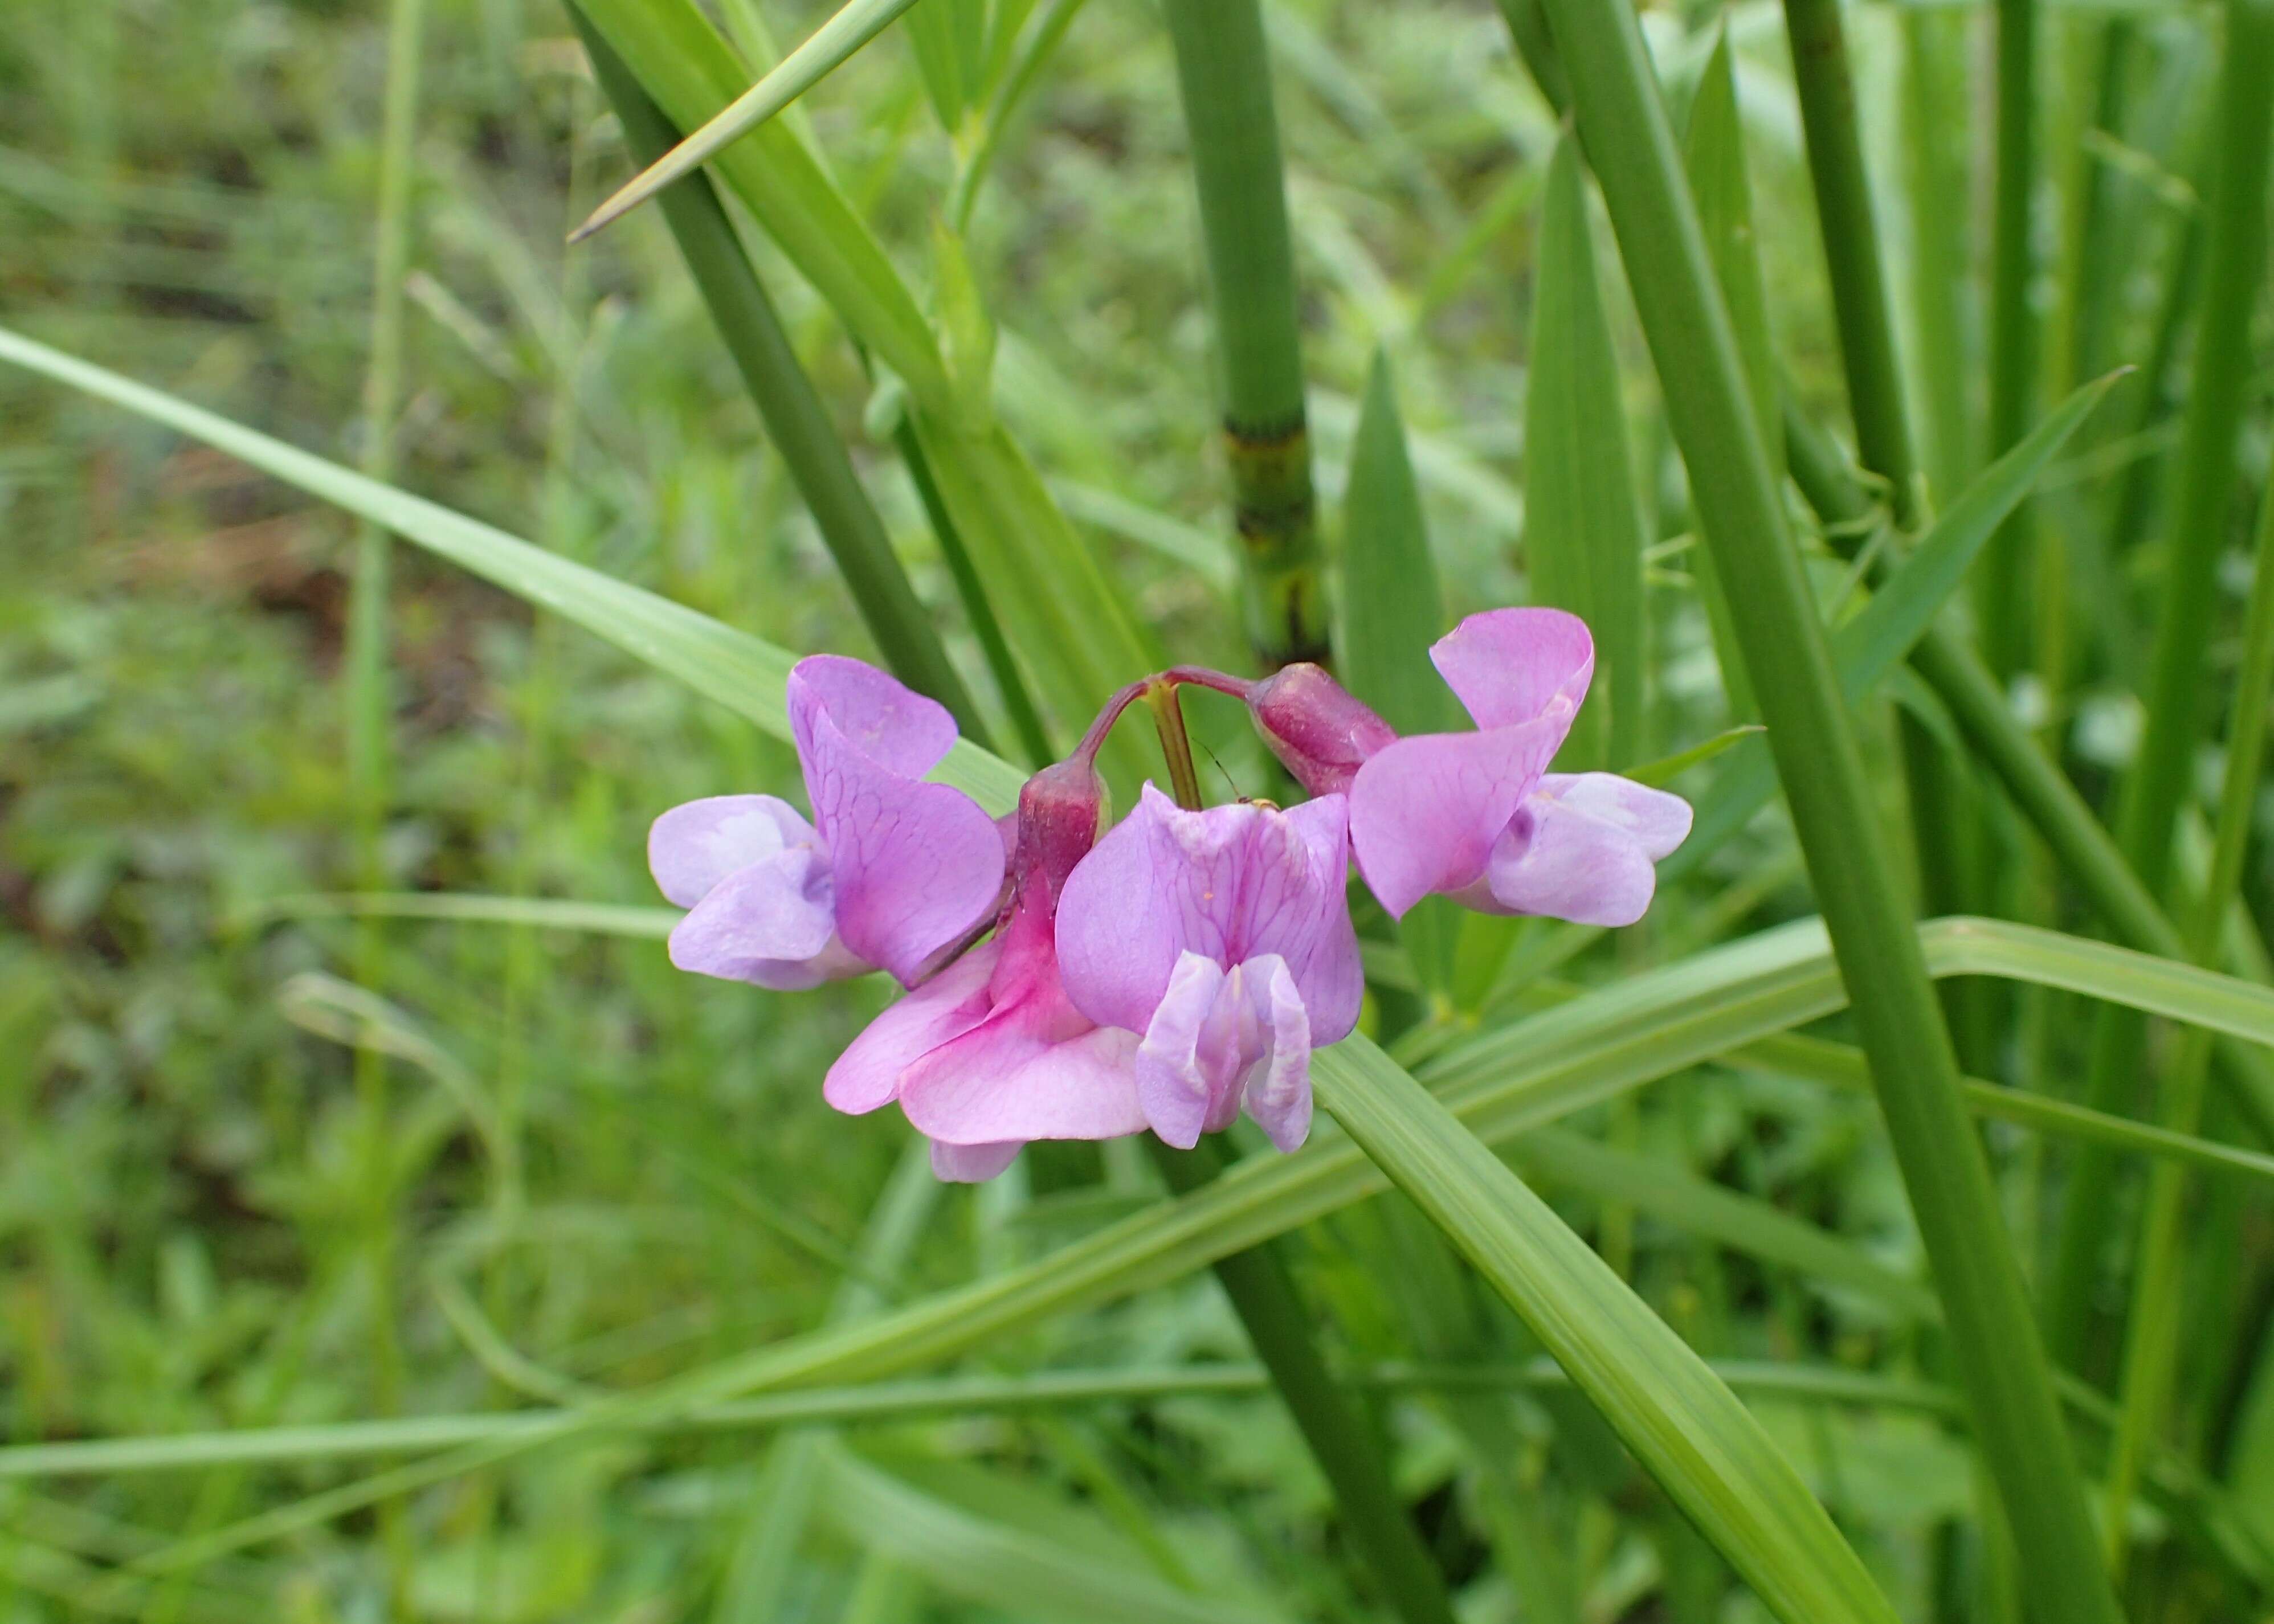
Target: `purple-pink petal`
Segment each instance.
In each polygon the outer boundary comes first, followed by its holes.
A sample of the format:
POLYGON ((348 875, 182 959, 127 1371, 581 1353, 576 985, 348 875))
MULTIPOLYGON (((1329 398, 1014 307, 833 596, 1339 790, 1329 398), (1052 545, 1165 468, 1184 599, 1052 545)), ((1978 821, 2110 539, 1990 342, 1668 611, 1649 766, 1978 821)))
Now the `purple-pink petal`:
POLYGON ((1588 690, 1594 662, 1592 635, 1581 618, 1560 610, 1528 607, 1488 611, 1469 616, 1430 649, 1432 661, 1481 730, 1523 725, 1554 712, 1562 715, 1566 731, 1588 690))
POLYGON ((1136 808, 1075 869, 1065 886, 1058 919, 1059 954, 1070 997, 1091 1019, 1131 1031, 1146 1031, 1183 953, 1194 952, 1229 970, 1260 954, 1283 957, 1323 1042, 1337 1041, 1354 1026, 1362 994, 1362 974, 1345 898, 1347 807, 1342 796, 1323 796, 1287 811, 1248 803, 1186 812, 1148 784, 1136 808))
POLYGON ((1284 964, 1268 958, 1244 966, 1254 1014, 1264 1042, 1261 1055, 1251 1067, 1244 1089, 1246 1109, 1279 1150, 1291 1153, 1306 1142, 1314 1107, 1308 1073, 1314 1028, 1306 1006, 1284 964))
POLYGON ((980 1021, 913 1061, 900 1076, 898 1098, 911 1123, 932 1139, 960 1145, 1052 1139, 1103 1139, 1137 1132, 1146 1124, 1137 1101, 1133 1067, 1135 1035, 1095 1025, 1069 1003, 1058 976, 1050 915, 1043 909, 1021 907, 1012 916, 984 992, 990 1006, 980 1021))
POLYGON ((1466 887, 1481 875, 1496 843, 1567 733, 1570 718, 1552 711, 1525 723, 1491 727, 1476 733, 1417 735, 1402 740, 1370 758, 1352 783, 1349 816, 1353 846, 1361 871, 1378 900, 1395 917, 1401 917, 1427 894, 1466 887))
POLYGON ((1020 1141, 969 1145, 958 1145, 935 1139, 930 1145, 931 1165, 935 1177, 944 1182, 978 1183, 989 1181, 1004 1171, 1024 1147, 1020 1141))
POLYGON ((972 1029, 986 1018, 992 1006, 988 987, 1001 952, 1000 942, 990 942, 976 948, 884 1011, 832 1064, 824 1080, 824 1099, 834 1109, 854 1115, 870 1112, 897 1098, 903 1073, 927 1053, 972 1029))
POLYGON ((954 741, 954 724, 944 709, 862 664, 832 656, 801 660, 789 680, 788 702, 794 735, 819 833, 832 862, 838 933, 852 951, 912 986, 943 951, 982 924, 998 904, 1005 863, 1004 842, 994 821, 970 798, 947 786, 922 783, 915 776, 932 767, 954 741))
POLYGON ((885 672, 848 657, 819 654, 799 660, 788 679, 786 699, 794 737, 802 756, 808 733, 815 722, 825 718, 854 750, 883 769, 907 778, 920 778, 945 756, 958 737, 954 719, 943 705, 910 689, 885 672))

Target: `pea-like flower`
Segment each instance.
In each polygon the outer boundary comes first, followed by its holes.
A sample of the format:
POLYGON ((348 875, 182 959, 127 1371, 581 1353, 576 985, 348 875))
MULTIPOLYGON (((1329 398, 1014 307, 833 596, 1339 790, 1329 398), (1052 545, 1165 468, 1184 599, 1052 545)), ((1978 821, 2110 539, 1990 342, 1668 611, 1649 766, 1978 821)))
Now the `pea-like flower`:
POLYGON ((1072 874, 1060 904, 1058 936, 1059 964, 1074 1007, 1105 1027, 1142 1035, 1133 1056, 1141 1117, 1163 1140, 1184 1148, 1234 1121, 1243 1106, 1283 1151, 1304 1142, 1311 1122, 1310 1052, 1346 1037, 1356 1024, 1363 992, 1362 966, 1346 901, 1347 804, 1341 795, 1324 795, 1285 811, 1258 802, 1184 811, 1148 784, 1138 806, 1072 874))
POLYGON ((788 678, 787 706, 815 821, 772 795, 708 797, 669 810, 654 823, 648 843, 651 871, 666 898, 690 910, 670 936, 671 960, 681 968, 780 990, 799 990, 881 967, 911 986, 985 922, 1000 899, 1005 857, 1001 832, 978 803, 952 787, 921 781, 956 741, 953 716, 884 673, 852 658, 820 655, 800 661, 788 678))
POLYGON ((1610 773, 1553 774, 1545 771, 1571 727, 1593 673, 1593 637, 1577 616, 1547 608, 1512 608, 1474 614, 1431 648, 1432 661, 1477 724, 1477 731, 1396 737, 1383 722, 1314 668, 1292 667, 1253 689, 1250 708, 1267 741, 1298 778, 1315 793, 1348 790, 1353 852, 1371 891, 1391 914, 1401 916, 1426 895, 1441 892, 1483 913, 1548 915, 1588 924, 1622 927, 1641 918, 1655 890, 1654 863, 1675 850, 1690 830, 1691 808, 1680 798, 1610 773))
POLYGON ((1103 787, 1087 762, 1068 762, 1035 775, 1022 790, 1018 816, 1012 900, 995 936, 885 1011, 833 1064, 825 1081, 825 1098, 836 1109, 858 1115, 897 1099, 911 1123, 932 1139, 934 1170, 943 1178, 975 1182, 998 1174, 1025 1142, 1043 1139, 1102 1139, 1142 1131, 1147 1121, 1138 1104, 1134 1035, 1100 1026, 1074 1007, 1060 978, 1058 932, 1062 892, 1096 841, 1103 809, 1103 787))

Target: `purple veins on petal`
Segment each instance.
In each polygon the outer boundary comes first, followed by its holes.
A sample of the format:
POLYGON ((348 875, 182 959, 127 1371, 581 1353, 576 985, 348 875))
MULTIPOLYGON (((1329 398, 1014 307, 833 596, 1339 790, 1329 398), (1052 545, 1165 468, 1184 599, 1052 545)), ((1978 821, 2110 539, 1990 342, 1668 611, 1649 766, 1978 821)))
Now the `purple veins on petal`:
POLYGON ((851 951, 912 986, 993 913, 1000 896, 1005 864, 1004 841, 994 822, 973 800, 950 786, 920 781, 955 742, 955 725, 946 710, 858 660, 821 655, 798 662, 787 683, 790 723, 820 837, 832 868, 836 929, 851 951))
POLYGON ((1355 1026, 1363 989, 1356 939, 1346 908, 1347 808, 1342 796, 1325 796, 1288 810, 1253 804, 1183 811, 1148 784, 1134 813, 1103 839, 1068 879, 1058 914, 1059 963, 1074 1007, 1102 1024, 1144 1037, 1137 1054, 1140 1101, 1153 1129, 1171 1143, 1190 1147, 1202 1132, 1227 1125, 1244 1103, 1284 1149, 1300 1145, 1310 1118, 1307 1064, 1311 1047, 1341 1041, 1355 1026))

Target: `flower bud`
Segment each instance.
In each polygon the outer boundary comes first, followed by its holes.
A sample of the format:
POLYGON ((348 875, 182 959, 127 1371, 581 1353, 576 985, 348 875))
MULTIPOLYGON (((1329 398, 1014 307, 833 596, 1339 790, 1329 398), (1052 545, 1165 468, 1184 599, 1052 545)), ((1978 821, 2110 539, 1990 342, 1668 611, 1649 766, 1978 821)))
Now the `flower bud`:
POLYGON ((1248 698, 1253 718, 1270 749, 1297 781, 1314 795, 1346 792, 1359 768, 1371 756, 1397 740, 1389 725, 1342 687, 1320 665, 1303 662, 1287 666, 1252 688, 1248 698))
POLYGON ((1107 793, 1103 779, 1087 762, 1069 759, 1035 773, 1021 789, 1018 807, 1016 843, 1011 868, 1022 891, 1040 882, 1047 890, 1039 900, 1052 907, 1066 878, 1096 844, 1105 822, 1107 793))

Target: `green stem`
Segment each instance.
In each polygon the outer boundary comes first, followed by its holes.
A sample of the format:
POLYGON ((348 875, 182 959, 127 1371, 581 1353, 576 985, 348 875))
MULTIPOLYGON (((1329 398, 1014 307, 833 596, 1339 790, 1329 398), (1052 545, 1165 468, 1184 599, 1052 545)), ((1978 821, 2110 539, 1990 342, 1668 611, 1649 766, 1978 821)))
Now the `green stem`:
POLYGON ((1217 323, 1226 407, 1224 426, 1242 561, 1244 615, 1248 636, 1265 668, 1329 658, 1329 609, 1315 523, 1292 251, 1267 46, 1259 0, 1166 0, 1163 7, 1174 48, 1217 323))
POLYGON ((967 546, 933 476, 930 460, 914 425, 904 416, 895 430, 894 442, 919 497, 1028 764, 1038 767, 1055 759, 1049 735, 967 546))
MULTIPOLYGON (((2064 387, 2073 387, 2098 374, 2113 297, 2132 259, 2131 247, 2116 230, 2118 174, 2104 155, 2083 143, 2077 157, 2078 173, 2072 192, 2075 212, 2069 256, 2069 301, 2064 387)), ((2090 128, 2113 139, 2122 139, 2137 26, 2129 18, 2117 16, 2100 25, 2094 66, 2096 86, 2090 128)))
MULTIPOLYGON (((2034 177, 2036 0, 1997 0, 1997 95, 1995 189, 1992 251, 1989 452, 1993 456, 2010 447, 2026 433, 2033 410, 2036 337, 2029 299, 2031 272, 2031 191, 2034 177)), ((1981 603, 1984 647, 1992 672, 2007 680, 2022 667, 2027 657, 2025 593, 2031 550, 2027 506, 2017 509, 1992 544, 1984 560, 1981 603)))
MULTIPOLYGON (((2151 895, 2163 895, 2170 883, 2175 822, 2192 780, 2192 761, 2199 740, 2203 659, 2216 605, 2216 568, 2224 539, 2252 357, 2245 341, 2265 264, 2270 104, 2274 104, 2274 4, 2266 0, 2229 0, 2207 217, 2206 272, 2178 473, 2165 534, 2164 577, 2139 750, 2120 794, 2115 829, 2121 851, 2151 895)), ((2055 1350, 2073 1360, 2086 1337, 2091 1288, 2104 1256, 2112 1207, 2105 1194, 2114 1169, 2105 1155, 2089 1150, 2075 1162, 2045 1301, 2046 1324, 2055 1350)), ((2103 1110, 2120 1103, 2138 1073, 2142 1030, 2141 1021, 2103 1011, 2096 1021, 2084 1102, 2103 1110)))
MULTIPOLYGON (((1335 1382, 1311 1335, 1311 1320, 1289 1269, 1276 1247, 1266 1244, 1216 1259, 1214 1269, 1276 1387, 1332 1488, 1351 1537, 1362 1553, 1382 1596, 1408 1624, 1452 1624, 1453 1613, 1442 1577, 1397 1497, 1374 1420, 1335 1382)), ((1187 1153, 1146 1134, 1156 1163, 1172 1191, 1183 1196, 1214 1181, 1223 1166, 1212 1141, 1187 1153)))
POLYGON ((1841 14, 1837 0, 1785 0, 1785 11, 1808 156, 1859 456, 1864 467, 1887 481, 1894 521, 1906 530, 1918 528, 1924 508, 1923 481, 1901 380, 1890 298, 1862 143, 1841 14))
POLYGON ((1721 299, 1635 15, 1614 0, 1548 0, 1547 10, 1664 391, 1669 421, 1684 455, 1704 534, 1721 568, 1802 846, 1872 1067, 1880 1101, 1950 1325, 1952 1343, 1978 1433, 2032 1575, 2042 1615, 2077 1624, 2114 1624, 2120 1614, 2097 1560, 2097 1545, 1987 1165, 1962 1098, 1954 1056, 1911 921, 1882 838, 1863 762, 1749 397, 1735 336, 1721 299))
MULTIPOLYGON (((1893 312, 1860 132, 1841 14, 1837 0, 1786 0, 1785 10, 1839 339, 1861 461, 1886 484, 1896 523, 1915 533, 1929 511, 1924 473, 1917 459, 1898 357, 1893 312)), ((1931 914, 1976 912, 1979 902, 1972 884, 1977 820, 1964 816, 1963 778, 1951 768, 1940 742, 1920 719, 1905 709, 1897 715, 1923 898, 1931 914)), ((1963 1060, 1977 1069, 1988 1069, 1994 1048, 1987 1031, 1994 1014, 1984 983, 1962 980, 1939 990, 1963 1060)))
POLYGON ((1950 36, 1953 18, 1916 6, 1901 14, 1905 42, 1902 117, 1913 257, 1911 299, 1917 337, 1931 492, 1944 500, 1961 491, 1975 463, 1963 314, 1968 277, 1966 211, 1948 207, 1951 197, 1965 195, 1968 184, 1962 63, 1954 71, 1954 42, 1950 36))
MULTIPOLYGON (((373 480, 387 480, 393 472, 403 371, 404 284, 408 271, 425 0, 390 0, 382 120, 369 354, 362 403, 365 436, 358 467, 373 480)), ((388 658, 392 542, 387 531, 368 521, 358 528, 350 591, 346 635, 347 753, 358 880, 366 890, 384 884, 381 840, 388 797, 391 698, 388 658)), ((381 1415, 398 1409, 405 1369, 395 1312, 396 1252, 393 1210, 394 1154, 387 1060, 376 1049, 358 1048, 354 1065, 361 1162, 360 1178, 375 1402, 381 1415)), ((403 1502, 391 1499, 380 1506, 380 1519, 388 1564, 390 1614, 407 1618, 414 1560, 403 1502)), ((376 921, 358 928, 354 954, 358 979, 368 986, 382 980, 385 941, 376 921)))
MULTIPOLYGON (((663 192, 660 200, 669 228, 777 451, 780 455, 888 666, 912 688, 937 700, 954 714, 963 735, 988 748, 988 729, 937 634, 935 619, 918 599, 824 407, 707 177, 696 176, 663 192)), ((573 7, 571 11, 601 86, 617 114, 634 159, 645 166, 673 148, 679 136, 596 28, 573 7)))
MULTIPOLYGON (((2112 1566, 2120 1579, 2128 1553, 2128 1515, 2145 1455, 2170 1403, 2180 1321, 2181 1219, 2187 1183, 2183 1165, 2157 1163, 2152 1170, 2139 1244, 2140 1261, 2127 1325, 2121 1418, 2109 1473, 2107 1527, 2112 1566)), ((2218 959, 2230 898, 2237 893, 2248 847, 2265 745, 2270 693, 2274 693, 2274 491, 2261 501, 2253 584, 2246 620, 2245 649, 2227 737, 2227 755, 2209 875, 2190 923, 2187 945, 2193 962, 2210 968, 2218 959)), ((2192 1027, 2183 1035, 2163 1100, 2163 1126, 2190 1136, 2199 1126, 2210 1050, 2207 1034, 2192 1027)))
MULTIPOLYGON (((1328 1481, 1379 1588, 1408 1624, 1453 1624, 1450 1603, 1442 1578, 1397 1497, 1373 1420, 1335 1384, 1310 1335, 1311 1318, 1280 1252, 1267 1244, 1217 1259, 1214 1270, 1328 1481)), ((1174 683, 1155 677, 1141 690, 1152 714, 1178 804, 1188 810, 1201 810, 1202 800, 1174 683)), ((1181 1196, 1211 1183, 1223 1169, 1223 1157, 1212 1140, 1184 1152, 1148 1133, 1144 1139, 1171 1190, 1181 1196)))

